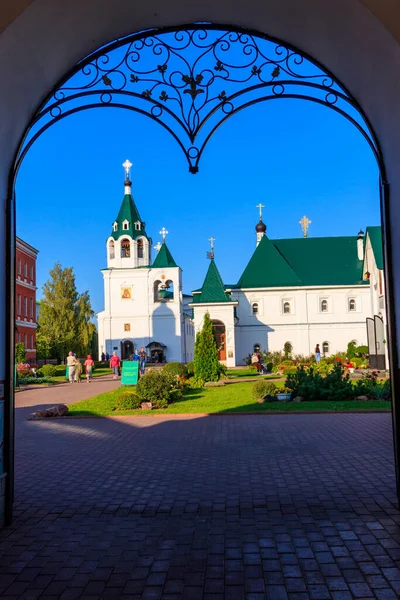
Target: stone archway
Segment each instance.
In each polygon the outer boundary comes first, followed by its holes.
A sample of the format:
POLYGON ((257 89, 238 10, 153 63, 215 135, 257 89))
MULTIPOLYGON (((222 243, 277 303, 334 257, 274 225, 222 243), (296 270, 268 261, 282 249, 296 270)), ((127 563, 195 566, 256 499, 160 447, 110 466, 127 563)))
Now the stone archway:
MULTIPOLYGON (((10 193, 14 184, 8 180, 8 170, 20 139, 31 115, 59 78, 83 57, 111 39, 125 36, 133 29, 140 31, 150 27, 197 21, 229 22, 246 27, 252 27, 290 41, 315 56, 342 80, 359 102, 375 129, 384 149, 387 174, 391 185, 391 202, 386 185, 383 201, 385 211, 386 271, 394 277, 387 295, 393 300, 390 313, 392 336, 392 365, 397 369, 395 305, 400 310, 400 237, 390 237, 391 229, 396 230, 400 221, 400 204, 394 201, 400 194, 400 173, 398 169, 400 146, 397 125, 400 121, 400 105, 395 74, 400 69, 400 32, 396 27, 400 21, 398 7, 374 0, 321 3, 314 0, 304 0, 300 11, 297 0, 241 3, 224 0, 218 3, 206 1, 184 5, 175 1, 164 3, 153 0, 133 6, 130 0, 103 0, 100 12, 95 0, 54 0, 50 8, 44 0, 17 0, 1 14, 0 53, 8 58, 0 66, 0 76, 7 84, 0 100, 0 114, 3 125, 0 148, 3 159, 0 166, 0 188, 2 193, 0 226, 9 253, 0 252, 0 282, 7 280, 7 285, 0 285, 0 381, 6 384, 4 459, 8 503, 7 513, 9 519, 12 496, 13 462, 13 422, 12 363, 6 360, 5 347, 13 345, 13 313, 5 297, 12 298, 13 278, 14 198, 10 193), (25 42, 22 50, 21 39, 25 42)), ((400 321, 396 329, 400 333, 400 321)))

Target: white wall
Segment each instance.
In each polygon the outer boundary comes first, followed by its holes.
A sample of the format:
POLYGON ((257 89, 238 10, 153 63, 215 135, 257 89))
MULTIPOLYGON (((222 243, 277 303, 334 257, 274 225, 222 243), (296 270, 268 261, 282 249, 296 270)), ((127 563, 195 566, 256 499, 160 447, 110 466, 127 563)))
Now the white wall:
POLYGON ((103 271, 105 295, 105 310, 98 314, 99 332, 99 351, 111 353, 116 345, 119 349, 121 340, 131 339, 136 349, 155 341, 166 345, 165 355, 168 361, 185 361, 185 345, 183 324, 181 271, 179 267, 164 269, 108 269, 103 271), (162 276, 173 282, 175 299, 161 302, 154 301, 154 282, 162 279, 162 276), (126 287, 131 290, 131 298, 123 299, 121 294, 126 287), (130 332, 125 331, 124 324, 130 324, 130 332))
POLYGON ((265 290, 234 291, 231 296, 240 302, 236 312, 239 320, 235 328, 237 364, 243 364, 243 358, 252 352, 255 344, 260 344, 261 348, 268 351, 283 350, 284 343, 288 341, 292 343, 294 354, 310 355, 318 342, 322 348, 323 342, 329 342, 330 352, 345 351, 349 342, 355 339, 361 344, 366 344, 366 318, 371 315, 370 288, 367 284, 361 286, 345 287, 265 289, 265 290), (356 298, 356 311, 349 311, 349 298, 356 298), (321 302, 324 299, 328 301, 328 312, 321 312, 321 302), (283 311, 284 302, 290 302, 291 312, 288 314, 283 311), (251 311, 254 302, 258 303, 258 312, 255 316, 251 311))

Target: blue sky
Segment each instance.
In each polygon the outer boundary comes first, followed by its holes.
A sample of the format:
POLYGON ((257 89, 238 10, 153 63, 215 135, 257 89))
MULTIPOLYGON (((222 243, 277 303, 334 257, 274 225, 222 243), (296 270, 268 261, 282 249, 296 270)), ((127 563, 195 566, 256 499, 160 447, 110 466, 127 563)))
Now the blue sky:
POLYGON ((232 117, 219 129, 205 150, 197 176, 189 174, 186 160, 174 139, 160 126, 146 117, 127 111, 110 108, 87 110, 57 123, 43 134, 29 151, 21 167, 17 181, 17 234, 39 250, 37 274, 38 296, 52 266, 58 260, 65 267, 74 266, 79 291, 89 290, 95 312, 103 309, 103 285, 100 270, 107 265, 105 242, 122 201, 124 174, 122 164, 127 157, 132 163, 132 192, 141 216, 155 244, 160 238, 158 233, 164 225, 169 231, 167 242, 176 262, 183 268, 184 291, 189 292, 201 285, 208 265, 206 258, 209 236, 215 237, 216 261, 225 283, 236 282, 255 248, 255 228, 258 218, 257 203, 265 204, 264 218, 270 238, 300 237, 302 233, 298 221, 305 214, 312 220, 309 236, 356 235, 359 229, 380 223, 378 173, 374 158, 366 142, 351 124, 333 111, 310 102, 283 99, 251 107, 232 117))

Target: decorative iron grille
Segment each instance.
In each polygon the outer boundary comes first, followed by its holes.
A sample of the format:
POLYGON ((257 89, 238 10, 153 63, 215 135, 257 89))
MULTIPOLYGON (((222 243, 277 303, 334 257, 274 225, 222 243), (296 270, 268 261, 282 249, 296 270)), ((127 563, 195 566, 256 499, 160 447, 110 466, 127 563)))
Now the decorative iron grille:
POLYGON ((332 109, 346 117, 363 134, 380 165, 381 160, 378 146, 370 127, 357 103, 333 77, 308 57, 287 45, 257 33, 206 24, 197 24, 188 27, 135 34, 122 40, 117 40, 83 60, 47 100, 37 113, 27 133, 19 154, 17 166, 36 139, 53 124, 73 113, 98 107, 116 107, 128 109, 149 117, 165 127, 179 144, 187 159, 190 172, 197 173, 202 153, 213 134, 227 119, 247 107, 265 101, 286 98, 309 100, 332 109))

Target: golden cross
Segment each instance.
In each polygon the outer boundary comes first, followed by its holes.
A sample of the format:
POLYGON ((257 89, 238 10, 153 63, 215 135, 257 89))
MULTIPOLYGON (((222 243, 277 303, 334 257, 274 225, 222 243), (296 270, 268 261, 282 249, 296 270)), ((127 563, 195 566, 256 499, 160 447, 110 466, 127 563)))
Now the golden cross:
POLYGON ((309 225, 313 222, 306 217, 306 216, 303 216, 299 223, 301 226, 303 233, 304 238, 308 237, 307 236, 307 232, 309 227, 309 225))

